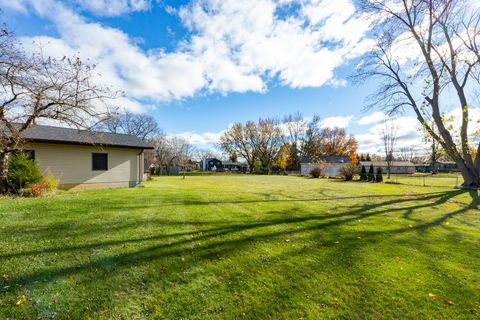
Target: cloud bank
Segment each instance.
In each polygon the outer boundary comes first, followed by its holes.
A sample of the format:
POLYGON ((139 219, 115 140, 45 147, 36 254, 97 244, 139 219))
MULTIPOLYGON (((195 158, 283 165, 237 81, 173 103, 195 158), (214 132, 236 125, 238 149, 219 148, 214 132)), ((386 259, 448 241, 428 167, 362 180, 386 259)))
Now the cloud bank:
POLYGON ((31 43, 41 44, 46 53, 53 56, 76 55, 98 65, 98 81, 125 92, 125 98, 120 102, 127 110, 141 112, 144 104, 159 104, 193 97, 197 95, 218 93, 224 95, 234 92, 265 92, 272 83, 291 88, 320 87, 326 85, 336 86, 344 84, 344 80, 336 77, 335 70, 366 51, 373 44, 365 35, 369 27, 368 19, 355 13, 355 8, 352 0, 305 0, 298 2, 286 0, 194 0, 176 10, 169 10, 170 14, 175 14, 189 32, 187 36, 179 42, 176 48, 168 52, 163 48, 155 48, 145 51, 122 30, 106 26, 88 19, 81 14, 86 11, 98 16, 116 16, 150 9, 154 2, 146 0, 121 0, 107 1, 77 0, 69 3, 53 0, 0 0, 0 8, 26 15, 33 14, 50 21, 59 35, 54 37, 48 36, 25 37, 21 39, 30 51, 38 48, 31 43))

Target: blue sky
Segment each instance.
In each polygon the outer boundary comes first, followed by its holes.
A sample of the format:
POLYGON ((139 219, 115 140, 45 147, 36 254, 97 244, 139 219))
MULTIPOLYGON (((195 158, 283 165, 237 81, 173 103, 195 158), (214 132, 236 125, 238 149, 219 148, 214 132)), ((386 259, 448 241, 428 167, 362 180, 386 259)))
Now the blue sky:
MULTIPOLYGON (((53 56, 76 55, 98 64, 98 81, 115 87, 125 92, 125 97, 114 103, 131 111, 150 113, 168 134, 184 136, 200 147, 210 147, 229 124, 265 117, 275 117, 299 111, 308 117, 316 113, 323 118, 325 126, 342 126, 358 138, 361 151, 380 152, 379 125, 383 115, 375 110, 362 112, 366 97, 374 91, 376 84, 371 82, 357 87, 347 81, 372 41, 368 36, 368 25, 363 17, 355 13, 354 3, 349 0, 247 0, 243 1, 229 0, 156 1, 142 0, 74 0, 70 1, 50 0, 0 0, 3 20, 16 32, 28 50, 35 50, 40 43, 45 52, 53 56)), ((407 115, 398 120, 404 145, 419 144, 415 118, 407 115)))

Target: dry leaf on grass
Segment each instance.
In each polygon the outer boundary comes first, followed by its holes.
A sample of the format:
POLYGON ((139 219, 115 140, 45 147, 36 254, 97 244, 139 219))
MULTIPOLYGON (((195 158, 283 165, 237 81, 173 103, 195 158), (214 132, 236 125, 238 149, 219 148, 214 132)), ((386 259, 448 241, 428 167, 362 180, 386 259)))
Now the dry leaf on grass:
POLYGON ((430 299, 434 301, 437 300, 438 297, 436 297, 438 296, 432 293, 429 293, 428 295, 430 299))
POLYGON ((16 302, 16 305, 20 305, 25 303, 26 301, 27 303, 27 299, 25 295, 21 295, 23 296, 16 302))

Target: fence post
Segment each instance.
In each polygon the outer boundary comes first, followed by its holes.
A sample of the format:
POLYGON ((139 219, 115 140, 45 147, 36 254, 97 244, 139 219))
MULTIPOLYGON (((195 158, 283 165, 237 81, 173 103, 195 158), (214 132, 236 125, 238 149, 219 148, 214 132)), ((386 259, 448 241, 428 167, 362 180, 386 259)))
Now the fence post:
POLYGON ((423 186, 426 186, 425 181, 425 175, 423 175, 423 186))
POLYGON ((456 182, 455 186, 457 189, 458 185, 458 175, 456 178, 456 182))

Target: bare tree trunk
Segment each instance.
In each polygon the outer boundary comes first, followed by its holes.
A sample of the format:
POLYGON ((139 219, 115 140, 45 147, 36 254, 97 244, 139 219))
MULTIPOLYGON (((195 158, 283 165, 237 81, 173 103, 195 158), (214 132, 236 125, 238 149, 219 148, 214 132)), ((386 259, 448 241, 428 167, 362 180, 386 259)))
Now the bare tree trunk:
POLYGON ((436 144, 435 140, 433 140, 432 145, 432 157, 431 162, 432 170, 431 168, 432 174, 436 174, 437 172, 437 151, 436 144))
POLYGON ((7 179, 8 171, 9 155, 5 153, 0 153, 0 193, 4 193, 8 190, 8 186, 7 179))

